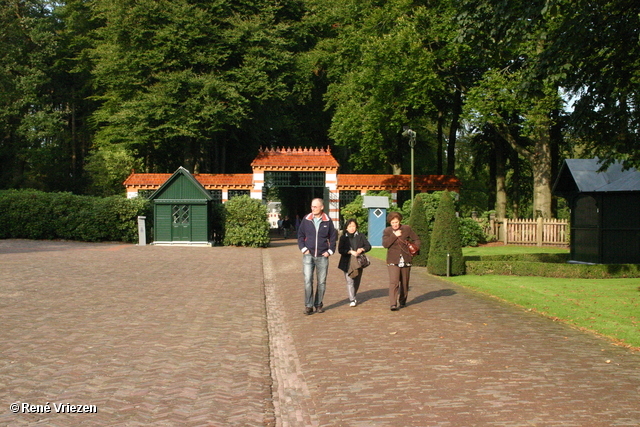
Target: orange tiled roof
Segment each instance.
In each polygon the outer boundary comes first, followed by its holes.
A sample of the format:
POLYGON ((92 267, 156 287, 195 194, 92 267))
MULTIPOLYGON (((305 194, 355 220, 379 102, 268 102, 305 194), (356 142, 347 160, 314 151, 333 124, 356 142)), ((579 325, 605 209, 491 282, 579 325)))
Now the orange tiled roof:
POLYGON ((300 170, 310 171, 315 170, 337 170, 339 164, 331 154, 330 148, 325 149, 305 148, 292 148, 260 149, 258 155, 251 164, 254 169, 265 170, 287 170, 291 171, 300 170))
POLYGON ((166 182, 173 174, 167 173, 138 173, 132 172, 123 183, 126 188, 133 188, 156 189, 166 182))
POLYGON ((203 185, 205 189, 221 189, 225 188, 242 189, 249 189, 253 188, 253 174, 194 174, 195 179, 203 185))
MULTIPOLYGON (((207 190, 228 188, 237 189, 253 189, 253 174, 193 174, 194 178, 207 190)), ((153 190, 157 189, 170 178, 173 174, 153 173, 137 173, 133 172, 123 183, 126 188, 147 189, 153 190)))
MULTIPOLYGON (((411 190, 411 175, 395 175, 373 174, 343 174, 338 176, 337 190, 387 190, 392 191, 407 190, 411 190)), ((415 189, 421 191, 428 191, 445 190, 458 191, 460 187, 460 181, 455 177, 443 175, 414 175, 414 181, 415 189)))

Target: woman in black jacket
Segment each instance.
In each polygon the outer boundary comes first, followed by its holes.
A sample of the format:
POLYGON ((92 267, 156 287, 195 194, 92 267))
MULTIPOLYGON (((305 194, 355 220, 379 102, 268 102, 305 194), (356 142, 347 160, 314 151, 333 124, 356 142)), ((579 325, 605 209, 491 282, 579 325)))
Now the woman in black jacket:
POLYGON ((352 258, 371 250, 371 246, 366 237, 357 231, 357 221, 354 219, 349 219, 346 223, 345 231, 339 240, 338 251, 341 255, 338 268, 344 271, 351 308, 357 305, 356 295, 361 283, 363 268, 354 268, 352 262, 352 258))

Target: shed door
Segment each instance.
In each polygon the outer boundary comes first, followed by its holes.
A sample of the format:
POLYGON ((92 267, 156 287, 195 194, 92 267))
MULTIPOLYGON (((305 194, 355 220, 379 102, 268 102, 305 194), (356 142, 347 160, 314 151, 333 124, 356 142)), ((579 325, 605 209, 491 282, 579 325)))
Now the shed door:
POLYGON ((172 205, 172 241, 190 241, 191 231, 191 223, 190 214, 191 212, 190 205, 172 205))
POLYGON ((573 219, 572 224, 572 242, 571 246, 572 250, 572 258, 577 261, 596 263, 600 262, 599 216, 599 211, 596 199, 589 195, 581 195, 576 199, 575 206, 572 212, 573 219))
POLYGON ((382 247, 382 237, 386 224, 386 208, 369 208, 368 219, 368 239, 372 247, 382 247))

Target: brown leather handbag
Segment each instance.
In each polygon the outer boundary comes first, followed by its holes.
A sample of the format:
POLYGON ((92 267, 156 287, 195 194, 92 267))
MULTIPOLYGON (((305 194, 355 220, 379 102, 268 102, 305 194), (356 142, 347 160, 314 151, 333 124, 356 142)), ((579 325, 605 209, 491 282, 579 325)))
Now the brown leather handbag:
POLYGON ((419 249, 416 245, 411 242, 407 240, 405 240, 403 241, 406 246, 408 251, 411 255, 411 256, 415 256, 419 251, 419 249))

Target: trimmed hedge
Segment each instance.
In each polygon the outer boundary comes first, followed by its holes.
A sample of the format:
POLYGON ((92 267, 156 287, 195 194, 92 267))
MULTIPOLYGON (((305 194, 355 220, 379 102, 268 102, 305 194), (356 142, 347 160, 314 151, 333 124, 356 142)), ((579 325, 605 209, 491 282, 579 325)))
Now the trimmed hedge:
POLYGON ((138 241, 138 233, 137 216, 146 216, 149 224, 152 216, 151 206, 148 200, 141 198, 128 199, 121 196, 113 196, 105 198, 74 195, 70 193, 49 193, 33 190, 5 190, 0 192, 0 239, 17 238, 47 240, 58 239, 97 242, 102 241, 111 241, 134 242, 138 241))
POLYGON ((507 275, 564 278, 602 279, 611 278, 633 278, 640 277, 640 265, 632 264, 601 264, 595 265, 567 263, 569 254, 519 254, 517 255, 507 255, 465 258, 466 273, 473 275, 507 275))
POLYGON ((426 216, 424 198, 416 196, 412 205, 411 216, 410 215, 409 225, 418 236, 421 242, 420 251, 416 255, 412 257, 412 264, 418 266, 426 266, 430 249, 430 240, 429 221, 426 216))
POLYGON ((460 223, 456 215, 453 199, 449 191, 444 191, 441 196, 440 202, 436 213, 434 226, 431 235, 430 249, 427 262, 427 270, 431 274, 444 276, 450 274, 455 276, 465 274, 465 263, 462 250, 460 230, 460 223), (451 272, 446 272, 448 268, 451 272))
POLYGON ((565 263, 569 261, 570 253, 526 253, 524 254, 512 254, 481 256, 466 256, 464 261, 525 261, 532 262, 555 263, 565 263))

